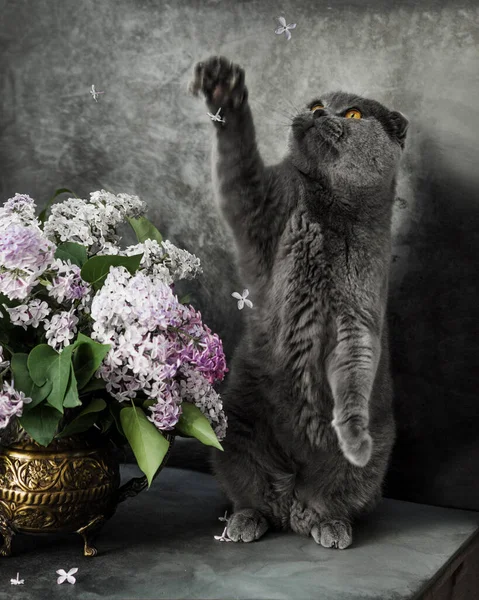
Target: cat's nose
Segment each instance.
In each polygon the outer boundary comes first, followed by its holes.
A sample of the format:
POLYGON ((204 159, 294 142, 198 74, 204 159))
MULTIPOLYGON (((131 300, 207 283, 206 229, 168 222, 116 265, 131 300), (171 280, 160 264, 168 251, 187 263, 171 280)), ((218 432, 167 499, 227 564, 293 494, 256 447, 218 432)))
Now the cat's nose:
POLYGON ((316 109, 313 113, 313 118, 318 118, 322 116, 326 116, 327 115, 327 111, 324 109, 316 109))

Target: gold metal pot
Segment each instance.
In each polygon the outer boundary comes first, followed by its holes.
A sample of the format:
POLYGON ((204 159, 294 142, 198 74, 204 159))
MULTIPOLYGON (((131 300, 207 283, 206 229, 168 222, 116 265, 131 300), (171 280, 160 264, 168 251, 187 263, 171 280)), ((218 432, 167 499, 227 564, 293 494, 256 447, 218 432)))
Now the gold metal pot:
MULTIPOLYGON (((41 446, 24 434, 21 440, 0 449, 0 534, 4 541, 0 551, 0 556, 10 556, 12 539, 16 533, 39 534, 74 532, 82 536, 84 543, 84 556, 95 556, 98 550, 92 545, 92 540, 102 526, 114 513, 118 504, 128 497, 134 496, 147 487, 147 476, 135 478, 120 487, 119 459, 113 448, 100 436, 91 431, 89 433, 55 440, 47 447, 41 446)), ((172 446, 173 436, 167 434, 166 437, 172 446)), ((169 451, 157 473, 164 467, 169 451)))

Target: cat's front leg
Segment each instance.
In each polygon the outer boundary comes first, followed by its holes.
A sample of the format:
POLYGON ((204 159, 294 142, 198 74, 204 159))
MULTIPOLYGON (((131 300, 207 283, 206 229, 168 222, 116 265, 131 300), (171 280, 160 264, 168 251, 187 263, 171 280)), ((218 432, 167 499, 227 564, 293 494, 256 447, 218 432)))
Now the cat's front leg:
POLYGON ((212 57, 195 65, 193 80, 190 84, 190 90, 196 95, 203 93, 216 133, 216 142, 213 158, 213 178, 216 199, 226 221, 233 231, 240 256, 244 254, 250 256, 267 245, 267 238, 272 234, 270 224, 274 219, 274 214, 269 214, 273 209, 267 202, 267 190, 271 183, 271 176, 267 174, 256 144, 255 129, 249 103, 244 71, 239 65, 235 64, 223 57, 212 57))
POLYGON ((336 345, 327 360, 327 373, 334 400, 333 418, 332 425, 336 432, 341 450, 348 461, 357 466, 364 467, 370 460, 374 443, 369 432, 369 403, 381 351, 379 336, 358 319, 349 317, 337 318, 337 340, 336 345))

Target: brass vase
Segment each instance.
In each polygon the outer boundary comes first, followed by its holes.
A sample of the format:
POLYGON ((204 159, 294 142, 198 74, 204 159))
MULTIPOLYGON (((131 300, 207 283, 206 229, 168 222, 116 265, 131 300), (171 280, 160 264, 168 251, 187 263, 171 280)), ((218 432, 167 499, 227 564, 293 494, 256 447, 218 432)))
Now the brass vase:
MULTIPOLYGON (((16 533, 37 534, 60 533, 78 533, 84 540, 84 556, 95 556, 98 550, 93 546, 92 541, 102 526, 114 513, 118 504, 128 497, 134 496, 147 487, 146 476, 132 479, 120 487, 119 457, 112 445, 93 430, 87 433, 54 440, 47 448, 38 444, 23 432, 20 440, 0 448, 0 534, 3 538, 3 544, 0 548, 0 556, 10 556, 12 539, 16 533)), ((166 434, 171 448, 174 437, 166 434)), ((157 474, 168 459, 167 453, 157 474)))

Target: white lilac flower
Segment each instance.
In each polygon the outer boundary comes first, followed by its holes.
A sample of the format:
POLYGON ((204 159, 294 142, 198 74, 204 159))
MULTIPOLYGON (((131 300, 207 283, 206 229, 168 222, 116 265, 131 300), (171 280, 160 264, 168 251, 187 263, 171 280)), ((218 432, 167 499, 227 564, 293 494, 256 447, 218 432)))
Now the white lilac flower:
POLYGON ((47 303, 38 299, 34 299, 28 303, 9 308, 4 305, 4 307, 8 312, 10 316, 10 320, 12 324, 19 326, 26 330, 28 325, 37 328, 42 321, 51 313, 47 303))
POLYGON ((220 395, 214 390, 212 386, 202 374, 189 365, 185 365, 181 369, 179 373, 182 378, 179 385, 181 399, 195 404, 201 411, 211 424, 214 430, 216 435, 220 441, 225 438, 227 426, 227 419, 223 411, 223 404, 220 395))
POLYGON ((57 584, 61 584, 65 582, 66 581, 71 584, 75 584, 76 580, 76 579, 73 575, 78 572, 78 568, 73 568, 66 572, 64 571, 66 570, 60 569, 55 572, 60 576, 57 579, 57 584))
POLYGON ((50 270, 57 272, 52 281, 48 283, 46 287, 50 297, 54 298, 59 303, 66 301, 73 302, 76 300, 83 300, 82 306, 88 303, 91 286, 81 278, 81 271, 80 267, 68 261, 63 261, 59 259, 55 259, 52 264, 50 270))
POLYGON ((160 245, 156 240, 148 239, 143 242, 138 244, 129 246, 125 250, 121 250, 113 244, 105 244, 98 254, 112 254, 125 256, 142 255, 139 271, 148 275, 156 282, 162 282, 170 286, 175 280, 184 279, 192 279, 202 272, 199 258, 185 250, 178 248, 168 240, 162 241, 160 245))
POLYGON ((103 91, 96 91, 94 85, 92 85, 90 91, 90 93, 95 101, 96 102, 98 101, 96 97, 100 94, 106 93, 103 91))
POLYGON ((22 225, 28 225, 37 226, 38 222, 35 215, 35 210, 36 206, 34 201, 29 195, 16 193, 12 198, 8 199, 0 209, 0 229, 5 228, 14 223, 22 225))
POLYGON ((227 531, 227 527, 226 525, 221 535, 219 536, 214 536, 214 539, 221 542, 229 542, 234 541, 228 536, 227 531))
POLYGON ((90 194, 90 201, 74 198, 52 206, 50 215, 44 226, 45 235, 57 243, 67 241, 79 243, 86 246, 95 253, 104 246, 117 242, 119 238, 116 232, 116 227, 128 217, 137 217, 144 209, 144 204, 138 197, 125 194, 115 195, 102 190, 90 194))
POLYGON ((55 247, 42 233, 38 228, 13 223, 7 228, 0 230, 0 292, 4 294, 10 299, 25 299, 37 283, 38 279, 53 260, 55 247))
POLYGON ((279 35, 283 33, 285 33, 286 38, 288 41, 291 39, 291 35, 290 30, 291 30, 297 27, 295 23, 291 24, 286 24, 286 20, 283 16, 279 16, 278 19, 280 26, 276 28, 275 33, 279 35))
POLYGON ((24 404, 31 403, 32 399, 25 396, 23 392, 15 390, 13 382, 9 383, 4 380, 3 385, 0 389, 0 429, 6 428, 13 417, 18 417, 22 416, 23 408, 24 404))
POLYGON ((0 369, 3 369, 10 366, 10 362, 9 361, 4 359, 3 354, 3 348, 0 344, 0 369))
POLYGON ((245 289, 241 295, 237 292, 232 293, 231 295, 239 301, 237 303, 239 311, 243 309, 245 305, 251 308, 253 307, 253 303, 248 299, 247 298, 249 294, 249 290, 245 289))
POLYGON ((213 114, 209 112, 207 112, 207 114, 210 118, 212 121, 217 122, 225 123, 226 122, 225 119, 220 116, 221 106, 216 113, 217 114, 213 114))
POLYGON ((47 343, 57 351, 61 351, 66 346, 70 345, 71 340, 73 339, 77 331, 78 317, 71 311, 61 311, 61 312, 54 314, 49 321, 45 319, 45 327, 47 343))
POLYGON ((12 586, 13 585, 19 585, 24 584, 24 579, 20 579, 19 577, 19 573, 17 573, 17 577, 16 578, 12 578, 10 582, 12 586))
POLYGON ((164 240, 161 244, 166 251, 167 255, 165 262, 166 265, 169 269, 172 276, 175 280, 180 279, 189 279, 193 278, 202 271, 199 258, 185 250, 178 248, 168 240, 164 240))

